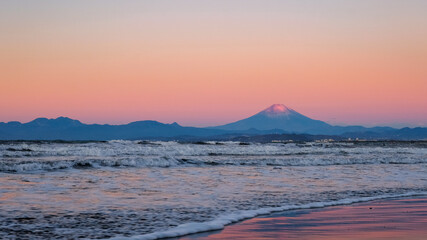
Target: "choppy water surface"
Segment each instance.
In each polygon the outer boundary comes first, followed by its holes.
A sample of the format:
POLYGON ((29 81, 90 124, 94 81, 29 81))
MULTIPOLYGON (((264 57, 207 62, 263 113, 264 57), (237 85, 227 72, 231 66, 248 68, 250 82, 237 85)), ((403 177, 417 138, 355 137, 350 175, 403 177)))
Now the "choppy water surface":
POLYGON ((0 144, 0 239, 91 238, 136 237, 142 239, 154 239, 158 237, 173 236, 204 230, 221 228, 225 224, 261 213, 304 207, 326 206, 385 197, 427 193, 427 148, 421 144, 385 144, 363 145, 350 143, 260 144, 241 145, 234 142, 199 144, 182 144, 174 142, 163 142, 111 141, 110 142, 62 143, 13 142, 0 144))

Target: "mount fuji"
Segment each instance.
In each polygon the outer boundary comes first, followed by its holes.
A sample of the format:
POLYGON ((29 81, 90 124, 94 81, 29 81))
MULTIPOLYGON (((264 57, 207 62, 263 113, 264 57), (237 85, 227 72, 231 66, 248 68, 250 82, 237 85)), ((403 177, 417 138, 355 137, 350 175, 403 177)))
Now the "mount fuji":
POLYGON ((266 130, 276 129, 294 133, 330 132, 334 127, 322 121, 309 118, 282 104, 274 104, 258 113, 248 118, 224 125, 215 127, 212 128, 233 131, 238 131, 251 129, 266 130))

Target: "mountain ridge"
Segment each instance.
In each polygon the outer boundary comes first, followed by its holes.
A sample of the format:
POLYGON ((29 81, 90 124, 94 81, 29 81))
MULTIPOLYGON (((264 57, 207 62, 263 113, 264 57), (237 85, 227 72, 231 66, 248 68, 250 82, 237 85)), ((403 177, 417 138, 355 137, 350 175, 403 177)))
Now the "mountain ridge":
POLYGON ((55 119, 38 118, 26 123, 21 123, 16 121, 6 122, 0 122, 0 140, 102 140, 125 139, 133 140, 140 139, 188 139, 196 137, 201 138, 219 138, 229 139, 229 135, 238 136, 248 135, 249 136, 275 134, 308 134, 337 136, 347 138, 380 139, 412 140, 417 139, 427 139, 427 128, 405 128, 397 129, 389 127, 376 127, 368 128, 361 126, 333 126, 322 121, 309 118, 282 104, 274 104, 269 107, 247 118, 220 126, 203 128, 182 126, 175 122, 168 124, 152 120, 136 121, 121 125, 99 124, 86 124, 74 119, 66 117, 59 117, 55 119))
POLYGON ((319 129, 328 129, 332 126, 324 122, 319 120, 315 120, 305 116, 290 108, 282 104, 274 104, 269 107, 261 111, 254 115, 244 119, 224 125, 213 127, 211 127, 215 129, 232 130, 243 130, 251 128, 256 128, 260 130, 265 130, 273 128, 280 129, 288 132, 295 133, 301 133, 314 132, 319 129))

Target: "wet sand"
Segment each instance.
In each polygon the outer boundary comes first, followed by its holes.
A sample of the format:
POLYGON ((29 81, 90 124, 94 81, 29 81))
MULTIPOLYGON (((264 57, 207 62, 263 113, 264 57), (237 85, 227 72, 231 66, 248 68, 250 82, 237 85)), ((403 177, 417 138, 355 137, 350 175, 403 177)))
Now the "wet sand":
POLYGON ((230 239, 342 239, 409 239, 416 240, 427 239, 427 197, 419 197, 421 198, 401 199, 394 199, 380 200, 356 204, 314 209, 296 210, 277 213, 266 216, 261 216, 228 226, 224 229, 220 231, 210 232, 185 236, 180 240, 187 240, 198 239, 207 240, 230 239))

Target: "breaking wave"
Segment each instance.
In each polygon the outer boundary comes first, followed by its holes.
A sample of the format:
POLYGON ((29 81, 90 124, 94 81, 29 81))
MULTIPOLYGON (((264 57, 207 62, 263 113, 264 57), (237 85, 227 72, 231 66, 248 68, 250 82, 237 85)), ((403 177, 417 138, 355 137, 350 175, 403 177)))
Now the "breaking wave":
POLYGON ((383 147, 354 147, 350 144, 315 144, 311 143, 303 145, 291 144, 259 144, 243 145, 235 142, 192 144, 182 144, 175 142, 110 141, 105 143, 93 142, 78 144, 69 143, 65 144, 52 143, 48 144, 39 143, 33 144, 25 143, 0 145, 0 172, 14 172, 19 173, 37 171, 49 171, 69 169, 84 169, 110 167, 180 167, 203 166, 273 166, 277 167, 296 166, 317 166, 340 165, 371 164, 419 164, 427 163, 427 149, 419 148, 395 147, 391 148, 383 147))

